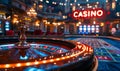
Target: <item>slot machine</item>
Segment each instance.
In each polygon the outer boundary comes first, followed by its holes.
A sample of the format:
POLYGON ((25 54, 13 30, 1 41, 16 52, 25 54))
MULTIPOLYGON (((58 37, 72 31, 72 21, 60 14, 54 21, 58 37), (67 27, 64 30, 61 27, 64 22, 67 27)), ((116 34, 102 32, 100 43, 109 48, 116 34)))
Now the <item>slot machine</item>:
POLYGON ((96 34, 99 34, 99 25, 96 25, 96 34))
POLYGON ((1 20, 0 21, 0 33, 1 35, 7 33, 5 32, 10 30, 10 22, 9 21, 1 20))
POLYGON ((0 19, 0 34, 4 33, 3 32, 2 25, 2 21, 0 19))
POLYGON ((82 34, 82 25, 80 25, 79 28, 79 34, 82 34))
POLYGON ((95 33, 95 27, 96 26, 92 25, 91 30, 92 32, 90 33, 95 33))
POLYGON ((9 31, 10 29, 10 22, 9 21, 5 21, 5 26, 4 24, 5 31, 9 31))
POLYGON ((89 24, 87 28, 89 35, 90 33, 90 25, 89 24))
POLYGON ((100 29, 99 31, 99 25, 80 25, 79 28, 79 34, 99 34, 100 29))

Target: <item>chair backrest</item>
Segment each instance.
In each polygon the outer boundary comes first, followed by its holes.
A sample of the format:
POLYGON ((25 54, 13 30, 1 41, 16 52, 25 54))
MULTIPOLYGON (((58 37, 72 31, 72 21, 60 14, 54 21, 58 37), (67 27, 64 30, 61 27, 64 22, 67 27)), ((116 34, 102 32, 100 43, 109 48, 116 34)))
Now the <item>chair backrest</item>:
POLYGON ((9 36, 14 36, 14 31, 12 30, 8 30, 10 31, 6 31, 6 35, 9 36))

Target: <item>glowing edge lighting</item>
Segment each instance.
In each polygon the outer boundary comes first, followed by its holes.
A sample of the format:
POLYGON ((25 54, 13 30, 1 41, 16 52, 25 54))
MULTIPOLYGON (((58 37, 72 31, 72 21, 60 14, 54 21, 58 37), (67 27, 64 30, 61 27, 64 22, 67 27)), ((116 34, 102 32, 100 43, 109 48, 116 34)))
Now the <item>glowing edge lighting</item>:
POLYGON ((72 55, 68 56, 67 56, 56 58, 51 59, 47 60, 42 60, 41 62, 41 60, 29 62, 19 63, 5 64, 0 64, 0 68, 10 68, 21 67, 28 66, 37 65, 49 63, 53 63, 59 61, 65 60, 68 59, 72 59, 72 57, 78 56, 84 52, 84 50, 85 52, 87 47, 88 49, 88 47, 84 45, 83 48, 84 46, 83 50, 77 53, 72 53, 72 55))

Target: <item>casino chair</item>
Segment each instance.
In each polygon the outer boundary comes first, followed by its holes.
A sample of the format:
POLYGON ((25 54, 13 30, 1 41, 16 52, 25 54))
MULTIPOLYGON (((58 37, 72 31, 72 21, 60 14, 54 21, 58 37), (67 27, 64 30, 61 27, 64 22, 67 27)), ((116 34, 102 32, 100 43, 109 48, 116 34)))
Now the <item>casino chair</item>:
POLYGON ((45 33, 40 30, 35 30, 34 33, 34 35, 43 35, 45 33))
POLYGON ((14 36, 14 31, 13 30, 10 30, 6 31, 6 36, 14 36))
POLYGON ((46 35, 51 35, 51 33, 52 32, 48 31, 47 30, 46 35))
POLYGON ((58 32, 57 35, 63 35, 63 33, 62 32, 58 32))

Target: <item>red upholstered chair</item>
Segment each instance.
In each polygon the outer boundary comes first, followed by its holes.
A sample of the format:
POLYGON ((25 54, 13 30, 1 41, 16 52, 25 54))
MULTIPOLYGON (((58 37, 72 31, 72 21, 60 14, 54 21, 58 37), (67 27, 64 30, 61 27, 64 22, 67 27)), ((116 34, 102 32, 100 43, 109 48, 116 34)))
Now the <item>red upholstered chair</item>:
POLYGON ((46 35, 50 35, 52 33, 48 31, 47 30, 46 35))
POLYGON ((10 31, 6 31, 6 35, 9 36, 14 36, 14 31, 12 30, 8 30, 10 31))
POLYGON ((45 33, 40 30, 35 30, 34 33, 34 35, 43 35, 45 33))
POLYGON ((63 33, 62 32, 58 32, 57 35, 63 35, 63 33))

